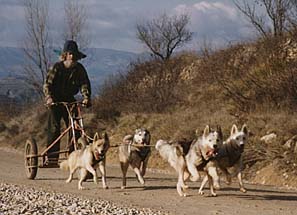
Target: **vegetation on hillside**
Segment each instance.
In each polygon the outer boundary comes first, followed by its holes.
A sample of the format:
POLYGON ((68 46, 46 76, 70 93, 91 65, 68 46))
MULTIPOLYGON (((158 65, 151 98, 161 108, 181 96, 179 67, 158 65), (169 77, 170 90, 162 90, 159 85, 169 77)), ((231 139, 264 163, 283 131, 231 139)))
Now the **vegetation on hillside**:
MULTIPOLYGON (((230 129, 233 123, 241 127, 243 123, 247 123, 250 133, 250 140, 245 152, 245 163, 247 168, 252 170, 245 173, 251 177, 256 176, 257 170, 277 160, 277 168, 281 171, 290 171, 290 174, 297 175, 295 170, 297 159, 293 152, 283 147, 286 141, 297 133, 296 123, 297 91, 297 52, 294 51, 295 37, 288 35, 283 37, 263 39, 253 42, 233 45, 226 49, 213 51, 206 47, 201 53, 181 53, 166 61, 153 60, 133 63, 126 73, 109 79, 104 85, 95 101, 95 108, 97 116, 110 122, 108 127, 115 137, 116 141, 120 141, 123 136, 138 127, 146 127, 151 130, 153 137, 153 143, 160 138, 175 140, 195 138, 195 129, 202 131, 205 125, 209 124, 213 127, 218 124, 222 126, 225 138, 229 135, 230 129), (267 143, 260 141, 260 137, 273 132, 277 134, 277 138, 267 143)), ((151 165, 157 167, 167 166, 158 157, 154 152, 151 165)))

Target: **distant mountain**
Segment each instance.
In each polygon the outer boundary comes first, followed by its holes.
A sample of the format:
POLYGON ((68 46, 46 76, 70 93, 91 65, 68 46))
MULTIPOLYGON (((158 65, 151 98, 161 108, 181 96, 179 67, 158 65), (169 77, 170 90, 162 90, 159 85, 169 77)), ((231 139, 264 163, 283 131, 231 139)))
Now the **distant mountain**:
POLYGON ((23 66, 25 62, 25 58, 23 50, 20 48, 4 47, 0 47, 0 78, 11 76, 16 76, 21 75, 22 67, 23 66))
POLYGON ((87 58, 81 61, 86 68, 90 77, 92 83, 94 87, 98 87, 105 79, 108 75, 114 74, 120 71, 122 72, 126 70, 129 64, 139 56, 137 54, 130 52, 121 51, 108 49, 95 48, 91 48, 85 51, 87 58))
MULTIPOLYGON (((88 72, 90 80, 91 80, 92 88, 96 90, 103 82, 108 75, 114 74, 120 71, 125 71, 130 62, 136 59, 138 55, 134 53, 109 49, 95 48, 91 48, 84 51, 87 57, 81 61, 86 68, 88 72)), ((24 96, 25 95, 29 96, 32 92, 24 82, 23 79, 24 76, 23 71, 23 67, 26 63, 24 51, 20 48, 4 47, 0 47, 0 96, 6 96, 10 98, 17 98, 17 100, 25 99, 24 96)), ((58 56, 53 52, 53 63, 58 60, 58 56)))

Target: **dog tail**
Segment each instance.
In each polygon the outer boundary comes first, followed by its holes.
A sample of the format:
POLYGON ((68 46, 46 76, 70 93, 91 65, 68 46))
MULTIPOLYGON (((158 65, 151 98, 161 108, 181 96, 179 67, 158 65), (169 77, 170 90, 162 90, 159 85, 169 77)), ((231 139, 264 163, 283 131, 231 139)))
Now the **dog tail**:
POLYGON ((157 141, 155 146, 156 150, 158 150, 162 147, 161 146, 167 143, 165 140, 160 139, 160 140, 157 141))
POLYGON ((69 169, 69 167, 68 160, 66 160, 60 163, 60 169, 65 170, 63 171, 68 171, 69 169))

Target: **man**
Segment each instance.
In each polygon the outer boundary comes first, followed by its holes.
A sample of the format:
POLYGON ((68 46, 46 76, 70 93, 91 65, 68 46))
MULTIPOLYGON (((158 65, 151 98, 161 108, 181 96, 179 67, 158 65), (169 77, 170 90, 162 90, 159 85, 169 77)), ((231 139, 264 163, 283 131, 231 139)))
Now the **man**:
MULTIPOLYGON (((45 96, 45 104, 49 107, 48 128, 48 139, 47 146, 51 145, 54 140, 60 135, 61 121, 62 117, 67 126, 69 123, 68 114, 66 108, 62 105, 52 105, 53 103, 58 102, 74 102, 75 100, 74 96, 80 91, 83 97, 83 101, 82 102, 84 106, 89 107, 91 104, 90 96, 91 98, 91 88, 89 79, 86 71, 83 65, 77 61, 87 56, 79 51, 78 47, 76 42, 72 40, 67 40, 64 45, 63 51, 60 57, 60 61, 54 64, 54 66, 48 71, 46 80, 43 88, 45 96)), ((60 142, 58 142, 48 150, 48 154, 60 150, 60 142)), ((54 164, 58 162, 59 154, 52 155, 48 155, 48 159, 54 164)), ((69 149, 73 151, 73 147, 69 149)))

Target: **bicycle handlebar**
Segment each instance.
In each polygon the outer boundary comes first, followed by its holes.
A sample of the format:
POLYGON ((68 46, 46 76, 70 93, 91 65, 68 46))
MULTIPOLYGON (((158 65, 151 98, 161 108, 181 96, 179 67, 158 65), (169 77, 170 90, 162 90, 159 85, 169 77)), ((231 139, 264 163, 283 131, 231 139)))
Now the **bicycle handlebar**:
POLYGON ((58 104, 66 105, 81 104, 83 104, 82 101, 76 101, 74 102, 54 102, 50 105, 52 106, 53 105, 60 105, 58 104))

